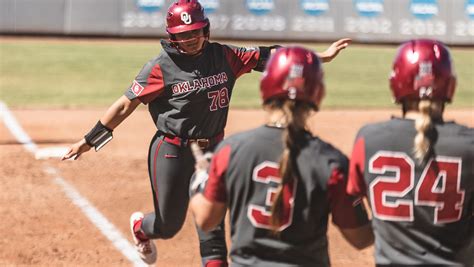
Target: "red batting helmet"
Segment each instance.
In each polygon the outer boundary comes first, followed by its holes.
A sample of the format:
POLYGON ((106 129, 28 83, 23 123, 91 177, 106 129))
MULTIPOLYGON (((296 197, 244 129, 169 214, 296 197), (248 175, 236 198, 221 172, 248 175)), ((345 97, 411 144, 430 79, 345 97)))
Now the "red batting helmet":
POLYGON ((399 103, 406 99, 411 100, 430 99, 450 102, 454 94, 456 83, 456 79, 453 68, 449 51, 447 47, 439 41, 422 39, 408 41, 404 43, 399 47, 398 52, 394 60, 390 81, 390 86, 396 102, 399 103))
POLYGON ((199 29, 204 28, 205 34, 207 35, 209 31, 209 21, 205 14, 204 15, 204 10, 200 3, 196 0, 178 0, 169 7, 167 15, 167 24, 166 31, 171 35, 175 34, 199 29))
POLYGON ((273 54, 268 62, 260 84, 260 89, 263 100, 265 102, 271 99, 293 99, 308 102, 318 108, 324 95, 323 70, 318 56, 313 52, 307 49, 300 47, 285 47, 279 49, 273 54))

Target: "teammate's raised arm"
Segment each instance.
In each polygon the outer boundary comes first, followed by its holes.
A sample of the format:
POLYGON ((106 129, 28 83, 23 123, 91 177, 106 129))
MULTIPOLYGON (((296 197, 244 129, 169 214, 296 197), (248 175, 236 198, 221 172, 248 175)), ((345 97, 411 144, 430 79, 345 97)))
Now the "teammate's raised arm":
POLYGON ((318 57, 322 60, 323 63, 331 62, 339 53, 343 49, 347 48, 352 41, 352 39, 348 38, 343 38, 331 44, 324 52, 318 53, 317 52, 318 57))
MULTIPOLYGON (((351 44, 352 40, 352 39, 348 38, 344 38, 338 40, 334 42, 323 52, 317 52, 316 55, 320 58, 323 63, 327 63, 332 61, 333 59, 337 57, 340 51, 346 48, 351 44)), ((275 53, 277 49, 282 47, 283 46, 276 45, 270 47, 270 54, 271 54, 275 53)))

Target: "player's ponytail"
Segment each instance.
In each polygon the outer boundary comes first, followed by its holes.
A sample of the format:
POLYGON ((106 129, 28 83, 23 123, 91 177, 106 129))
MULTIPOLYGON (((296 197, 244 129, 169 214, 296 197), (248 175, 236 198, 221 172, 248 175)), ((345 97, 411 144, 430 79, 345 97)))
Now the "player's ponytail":
POLYGON ((442 112, 443 108, 443 104, 439 102, 434 102, 430 100, 420 100, 418 104, 418 110, 421 116, 417 117, 415 122, 415 126, 417 133, 414 140, 414 150, 413 150, 415 158, 421 163, 426 160, 427 156, 431 155, 432 151, 432 141, 430 135, 433 129, 433 118, 437 118, 441 117, 442 112))
POLYGON ((306 103, 299 101, 289 100, 285 100, 281 103, 280 101, 280 107, 283 112, 286 119, 286 127, 283 134, 284 149, 281 156, 279 173, 282 180, 279 186, 271 208, 272 214, 270 221, 271 226, 274 233, 278 234, 283 212, 283 187, 296 179, 297 173, 297 168, 296 159, 302 147, 302 141, 305 140, 305 128, 307 119, 312 107, 306 103))

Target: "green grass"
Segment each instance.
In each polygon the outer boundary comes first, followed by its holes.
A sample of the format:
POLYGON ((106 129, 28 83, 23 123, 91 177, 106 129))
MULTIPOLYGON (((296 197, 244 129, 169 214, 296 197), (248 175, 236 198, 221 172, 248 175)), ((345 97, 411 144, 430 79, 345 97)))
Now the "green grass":
MULTIPOLYGON (((32 41, 8 41, 0 40, 0 99, 12 107, 87 107, 106 106, 122 95, 141 68, 148 60, 158 54, 160 47, 159 42, 128 41, 106 42, 53 42, 40 40, 32 41)), ((388 87, 388 77, 396 46, 374 46, 352 45, 332 62, 324 65, 327 93, 323 104, 323 108, 359 108, 392 107, 391 96, 388 87)), ((458 85, 453 107, 474 107, 474 49, 455 49, 452 52, 458 76, 458 85)), ((258 83, 261 74, 253 72, 240 78, 235 87, 231 103, 233 108, 254 108, 260 106, 258 83)), ((322 51, 328 46, 319 44, 315 46, 305 44, 304 46, 322 51)))

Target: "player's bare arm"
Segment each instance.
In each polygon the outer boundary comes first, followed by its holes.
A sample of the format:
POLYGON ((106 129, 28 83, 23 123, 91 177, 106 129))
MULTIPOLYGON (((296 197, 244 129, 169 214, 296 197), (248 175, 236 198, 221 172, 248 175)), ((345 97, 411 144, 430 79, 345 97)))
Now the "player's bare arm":
POLYGON ((213 202, 205 198, 202 192, 207 182, 208 175, 207 171, 210 165, 209 161, 213 154, 204 154, 196 143, 192 143, 190 147, 196 162, 195 167, 196 171, 195 176, 191 179, 190 190, 191 197, 190 204, 190 209, 194 216, 196 224, 201 229, 206 232, 213 230, 221 223, 225 215, 227 207, 225 203, 213 202))
POLYGON ((214 229, 221 223, 224 218, 227 208, 225 203, 216 202, 212 202, 205 198, 205 197, 202 193, 198 193, 191 198, 190 205, 190 209, 194 216, 196 225, 201 229, 206 232, 210 231, 214 229))
MULTIPOLYGON (((113 103, 99 121, 98 125, 105 127, 111 131, 114 129, 132 113, 140 103, 139 99, 129 100, 126 96, 121 96, 117 101, 113 103)), ((70 146, 68 152, 63 156, 61 160, 64 160, 73 158, 74 160, 78 159, 80 155, 90 150, 92 146, 87 143, 85 138, 83 138, 76 143, 70 146)))
POLYGON ((352 39, 348 38, 343 38, 331 44, 325 51, 321 53, 317 53, 318 57, 322 60, 323 63, 330 62, 339 54, 339 52, 349 46, 349 45, 352 41, 352 39))
POLYGON ((130 100, 125 96, 121 96, 116 102, 112 104, 100 120, 105 126, 113 130, 129 116, 137 107, 141 103, 139 99, 130 100))
MULTIPOLYGON (((325 51, 320 53, 316 53, 323 63, 331 62, 334 58, 336 58, 340 51, 348 47, 352 41, 352 39, 348 38, 344 38, 336 41, 329 46, 325 51)), ((275 46, 277 47, 271 48, 271 54, 272 54, 281 46, 275 46)))

